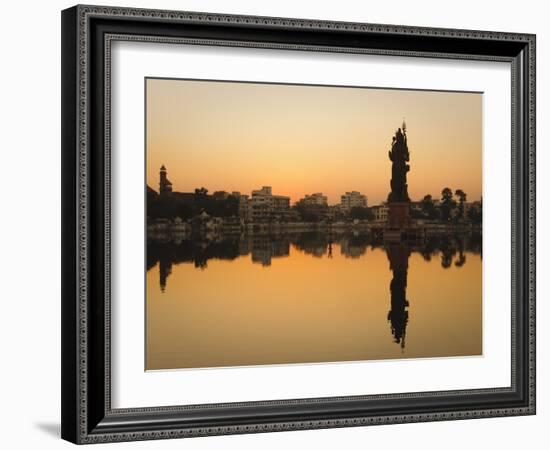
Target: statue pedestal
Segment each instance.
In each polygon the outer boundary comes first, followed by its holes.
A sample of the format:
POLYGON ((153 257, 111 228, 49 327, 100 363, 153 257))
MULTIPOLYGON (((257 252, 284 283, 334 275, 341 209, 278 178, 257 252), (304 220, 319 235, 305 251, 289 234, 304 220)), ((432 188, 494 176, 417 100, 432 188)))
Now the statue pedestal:
POLYGON ((407 235, 410 230, 412 223, 410 215, 410 202, 390 202, 388 205, 389 209, 388 214, 388 220, 386 228, 384 230, 384 241, 397 242, 407 238, 407 235))
POLYGON ((410 202, 393 202, 389 203, 388 222, 388 228, 393 229, 397 229, 401 230, 410 226, 411 225, 410 210, 410 202))

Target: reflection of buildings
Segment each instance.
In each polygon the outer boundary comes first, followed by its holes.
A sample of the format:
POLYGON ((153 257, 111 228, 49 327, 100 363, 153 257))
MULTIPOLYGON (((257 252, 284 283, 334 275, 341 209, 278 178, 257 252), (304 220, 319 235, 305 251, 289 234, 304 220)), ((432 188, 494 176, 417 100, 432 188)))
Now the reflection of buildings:
POLYGON ((267 235, 255 236, 250 240, 252 244, 251 249, 251 257, 253 262, 260 263, 264 266, 270 266, 272 257, 281 257, 289 255, 290 245, 290 241, 287 239, 274 239, 267 235))
POLYGON ((321 257, 326 253, 328 244, 323 243, 315 246, 310 245, 305 248, 304 247, 304 252, 313 256, 317 257, 321 257))
POLYGON ((340 243, 341 253, 349 258, 358 258, 366 253, 367 247, 369 240, 362 236, 355 236, 343 239, 340 243))
MULTIPOLYGON (((350 258, 358 258, 365 255, 369 245, 374 248, 383 246, 383 241, 368 233, 345 233, 303 232, 288 234, 258 234, 244 235, 220 232, 195 235, 184 234, 176 240, 173 234, 157 233, 148 235, 147 248, 147 271, 159 265, 160 288, 164 293, 173 264, 192 263, 197 269, 206 270, 210 259, 233 260, 241 256, 251 255, 252 261, 269 267, 273 258, 290 256, 290 243, 297 249, 308 255, 316 257, 333 256, 333 244, 340 246, 340 253, 350 258)), ((384 243, 394 278, 391 285, 392 308, 388 315, 394 335, 399 343, 404 335, 407 318, 405 291, 407 282, 407 263, 409 252, 419 252, 428 262, 434 255, 440 257, 442 267, 460 269, 467 261, 466 252, 481 255, 482 243, 480 234, 458 236, 433 236, 421 243, 384 243)))
POLYGON ((200 234, 215 233, 220 231, 223 223, 223 219, 216 217, 212 217, 204 211, 202 213, 196 216, 190 220, 191 230, 196 234, 200 234))
POLYGON ((355 191, 350 191, 352 192, 347 192, 341 196, 341 211, 345 213, 350 211, 353 208, 357 207, 361 207, 366 208, 367 206, 367 197, 359 192, 355 191))
POLYGON ((390 269, 393 273, 393 277, 390 284, 391 308, 388 314, 388 319, 395 342, 400 344, 402 349, 405 347, 405 342, 406 328, 408 321, 408 313, 407 309, 409 305, 406 295, 407 280, 408 262, 410 251, 408 247, 402 243, 390 243, 387 248, 387 253, 390 264, 390 269))
POLYGON ((295 247, 307 254, 317 257, 322 257, 327 251, 329 243, 332 242, 333 237, 330 235, 325 233, 309 232, 301 233, 292 240, 295 247))

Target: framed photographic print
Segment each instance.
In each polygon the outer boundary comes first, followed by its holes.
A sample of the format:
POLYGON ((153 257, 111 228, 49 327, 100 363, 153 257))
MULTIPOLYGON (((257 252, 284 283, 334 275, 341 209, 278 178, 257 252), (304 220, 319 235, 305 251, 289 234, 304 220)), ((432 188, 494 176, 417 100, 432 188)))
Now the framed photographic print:
POLYGON ((62 12, 62 179, 63 193, 62 392, 62 437, 76 444, 535 414, 535 35, 76 5, 62 12))

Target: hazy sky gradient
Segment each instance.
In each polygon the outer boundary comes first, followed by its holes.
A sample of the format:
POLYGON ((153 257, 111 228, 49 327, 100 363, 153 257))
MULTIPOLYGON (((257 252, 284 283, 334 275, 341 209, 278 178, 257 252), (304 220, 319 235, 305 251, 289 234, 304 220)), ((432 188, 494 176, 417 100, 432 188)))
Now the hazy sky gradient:
POLYGON ((213 192, 217 190, 236 191, 248 194, 264 185, 272 186, 274 194, 289 195, 293 202, 307 194, 321 192, 328 196, 329 204, 339 203, 341 193, 357 190, 367 195, 370 206, 386 200, 390 188, 391 164, 388 155, 395 130, 406 120, 411 170, 408 175, 409 195, 414 200, 419 200, 428 193, 439 199, 442 188, 464 189, 469 201, 480 200, 482 187, 482 94, 462 93, 246 83, 147 79, 147 184, 158 191, 160 165, 165 165, 174 190, 188 192, 202 186, 213 192))

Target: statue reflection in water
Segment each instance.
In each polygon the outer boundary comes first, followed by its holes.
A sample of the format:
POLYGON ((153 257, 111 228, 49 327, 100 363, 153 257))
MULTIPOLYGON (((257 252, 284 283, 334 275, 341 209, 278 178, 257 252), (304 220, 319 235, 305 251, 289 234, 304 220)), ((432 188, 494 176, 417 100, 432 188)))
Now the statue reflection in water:
POLYGON ((340 253, 347 259, 355 259, 365 257, 368 246, 385 250, 392 275, 390 286, 390 307, 387 317, 394 342, 404 351, 406 333, 409 317, 408 309, 409 305, 406 295, 409 258, 412 252, 419 252, 425 260, 429 261, 436 255, 440 255, 442 269, 449 269, 453 267, 460 268, 466 264, 466 254, 481 254, 482 243, 480 235, 464 236, 432 236, 421 242, 411 241, 376 241, 372 235, 363 235, 308 232, 283 235, 271 235, 251 237, 233 236, 217 241, 211 242, 195 240, 186 240, 176 243, 169 240, 159 241, 149 240, 147 246, 147 269, 150 270, 158 264, 160 291, 164 293, 167 288, 167 281, 171 275, 173 266, 182 263, 193 263, 196 269, 206 270, 210 258, 231 261, 243 256, 250 255, 252 263, 260 263, 265 267, 269 267, 273 258, 289 257, 291 245, 296 251, 317 258, 326 257, 331 258, 340 253))
POLYGON ((394 342, 399 344, 403 350, 405 346, 406 329, 408 321, 408 309, 409 303, 406 297, 408 262, 410 253, 410 249, 403 243, 389 243, 386 249, 393 277, 390 284, 391 308, 388 314, 387 318, 390 323, 391 331, 394 338, 394 342))

